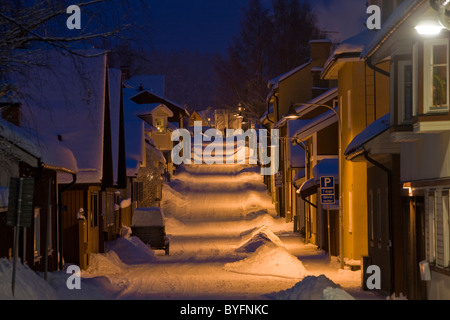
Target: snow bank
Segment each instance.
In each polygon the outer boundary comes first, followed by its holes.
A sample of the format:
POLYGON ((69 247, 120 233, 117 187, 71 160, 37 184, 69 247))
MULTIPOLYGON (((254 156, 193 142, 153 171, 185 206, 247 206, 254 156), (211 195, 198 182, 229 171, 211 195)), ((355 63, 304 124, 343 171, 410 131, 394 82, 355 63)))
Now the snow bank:
POLYGON ((11 286, 13 262, 3 257, 0 261, 0 300, 20 299, 21 300, 54 300, 58 298, 54 288, 46 281, 34 271, 30 269, 27 265, 22 265, 21 263, 17 263, 15 289, 15 296, 12 295, 11 286))
POLYGON ((153 251, 149 246, 144 244, 138 237, 127 235, 127 236, 119 238, 106 244, 106 253, 98 253, 90 255, 90 263, 86 271, 89 274, 93 274, 110 275, 123 273, 124 269, 131 265, 144 264, 149 263, 155 260, 155 256, 153 251))
POLYGON ((165 212, 167 212, 177 216, 178 217, 184 217, 187 213, 187 209, 188 201, 185 195, 174 189, 180 184, 180 180, 174 180, 167 184, 163 184, 161 206, 165 212))
POLYGON ((0 300, 9 300, 13 299, 24 300, 81 300, 104 299, 115 299, 120 289, 112 286, 108 278, 104 277, 100 277, 84 278, 82 274, 81 283, 81 290, 69 290, 67 287, 67 281, 70 276, 66 271, 48 272, 48 281, 44 280, 43 275, 30 269, 27 265, 17 264, 16 280, 15 287, 15 295, 12 296, 11 285, 13 262, 3 258, 0 261, 0 300))
POLYGON ((291 288, 286 290, 266 295, 268 297, 277 300, 354 300, 354 298, 346 292, 338 287, 339 286, 324 275, 317 276, 308 276, 296 284, 291 288))
POLYGON ((327 288, 323 290, 323 292, 321 300, 355 300, 355 298, 348 293, 346 291, 339 288, 327 287, 327 288))
POLYGON ((142 242, 139 238, 134 236, 131 236, 127 238, 122 237, 108 243, 107 244, 107 252, 114 252, 122 262, 128 265, 147 263, 152 262, 155 257, 153 250, 149 246, 142 242))
POLYGON ((265 225, 264 225, 249 233, 248 235, 244 236, 242 241, 237 247, 235 251, 238 252, 245 252, 249 253, 254 252, 260 247, 268 243, 272 243, 278 246, 284 246, 281 240, 265 225))
POLYGON ((275 276, 287 278, 303 278, 307 273, 301 261, 291 254, 283 247, 277 246, 272 243, 266 243, 260 247, 248 257, 242 260, 224 265, 224 270, 238 273, 265 276, 275 276))

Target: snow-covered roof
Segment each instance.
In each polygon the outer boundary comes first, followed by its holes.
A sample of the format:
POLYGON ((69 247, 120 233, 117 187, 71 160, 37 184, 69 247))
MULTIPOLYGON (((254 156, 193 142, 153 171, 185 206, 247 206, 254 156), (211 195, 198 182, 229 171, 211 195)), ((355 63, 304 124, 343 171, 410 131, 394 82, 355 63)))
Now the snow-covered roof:
POLYGON ((0 118, 0 137, 5 140, 27 152, 27 153, 36 158, 36 163, 29 163, 30 165, 37 166, 39 160, 45 165, 52 167, 52 168, 70 173, 76 173, 78 170, 76 160, 72 152, 54 137, 45 136, 39 133, 38 134, 32 133, 9 122, 0 118))
POLYGON ((122 78, 122 73, 120 69, 109 68, 108 71, 109 88, 110 102, 110 110, 111 132, 112 151, 113 161, 113 171, 114 183, 117 183, 118 175, 119 144, 120 122, 120 104, 121 100, 122 78))
POLYGON ((285 73, 278 77, 278 79, 277 83, 281 82, 287 79, 296 73, 300 71, 306 67, 311 64, 312 60, 310 58, 307 62, 285 73))
MULTIPOLYGON (((324 113, 310 120, 301 120, 303 123, 296 132, 294 136, 300 139, 303 139, 320 130, 329 126, 334 123, 338 122, 338 117, 334 111, 330 110, 330 111, 324 113)), ((337 110, 337 108, 334 109, 337 110)))
POLYGON ((271 96, 272 96, 279 85, 279 83, 287 79, 296 73, 300 71, 306 67, 311 64, 312 60, 310 58, 307 62, 297 67, 292 69, 285 73, 273 78, 268 81, 268 87, 270 90, 268 94, 266 99, 269 100, 271 96))
POLYGON ((334 181, 336 185, 337 184, 339 183, 339 159, 337 158, 333 158, 329 159, 324 159, 319 162, 313 169, 313 173, 315 180, 316 184, 320 185, 320 178, 323 177, 334 177, 334 181))
POLYGON ((344 153, 346 156, 350 154, 358 151, 364 149, 364 144, 373 139, 388 129, 390 125, 390 113, 389 113, 371 123, 370 125, 353 139, 347 147, 344 153))
POLYGON ((297 107, 296 106, 296 111, 300 116, 303 112, 307 111, 309 112, 312 107, 308 104, 323 104, 337 98, 338 94, 338 87, 333 87, 328 90, 320 95, 312 99, 305 105, 301 105, 297 107))
POLYGON ((128 86, 138 90, 142 84, 143 89, 156 94, 159 96, 164 97, 165 93, 165 79, 164 75, 137 75, 130 78, 125 81, 128 86))
POLYGON ((61 144, 71 150, 76 159, 78 170, 77 182, 82 183, 99 183, 102 177, 105 93, 106 67, 106 54, 98 50, 79 51, 80 54, 100 54, 99 56, 87 58, 53 50, 41 50, 29 52, 35 59, 39 59, 40 64, 31 64, 24 66, 22 70, 9 76, 20 95, 22 104, 21 115, 22 127, 34 133, 43 135, 55 139, 59 136, 61 140, 61 144))
POLYGON ((356 35, 345 40, 339 45, 336 48, 325 63, 323 68, 322 77, 332 79, 337 77, 337 73, 340 68, 339 60, 360 59, 362 53, 364 49, 370 42, 373 38, 376 33, 366 28, 365 30, 356 35))

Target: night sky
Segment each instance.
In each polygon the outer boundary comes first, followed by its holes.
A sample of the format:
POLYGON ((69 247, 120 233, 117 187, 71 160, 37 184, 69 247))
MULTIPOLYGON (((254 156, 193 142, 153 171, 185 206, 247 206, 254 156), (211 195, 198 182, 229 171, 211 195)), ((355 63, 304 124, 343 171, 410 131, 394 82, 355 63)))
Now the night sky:
MULTIPOLYGON (((195 51, 213 53, 224 53, 231 38, 239 32, 239 22, 242 6, 246 5, 247 1, 241 0, 148 0, 147 4, 151 10, 150 24, 152 25, 151 40, 155 49, 163 51, 173 51, 184 49, 195 51)), ((313 0, 311 2, 319 18, 319 22, 323 29, 331 31, 330 38, 337 40, 343 40, 358 33, 364 29, 363 24, 367 18, 365 0, 313 0)), ((271 0, 264 0, 265 4, 270 7, 271 0)))

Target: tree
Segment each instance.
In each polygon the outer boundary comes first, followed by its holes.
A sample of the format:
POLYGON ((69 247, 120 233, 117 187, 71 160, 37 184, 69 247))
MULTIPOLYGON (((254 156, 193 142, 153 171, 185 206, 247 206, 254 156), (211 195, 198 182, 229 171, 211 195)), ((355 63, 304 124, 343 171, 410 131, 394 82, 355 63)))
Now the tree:
POLYGON ((302 64, 309 57, 309 40, 322 38, 326 35, 319 29, 316 17, 308 1, 292 0, 272 0, 272 10, 264 8, 261 0, 249 0, 247 7, 243 11, 239 33, 229 45, 226 57, 218 56, 215 61, 215 67, 220 83, 221 92, 216 96, 218 104, 230 108, 235 108, 240 104, 245 106, 248 114, 253 117, 259 117, 267 107, 266 100, 268 91, 267 84, 270 79, 286 72, 302 64))
POLYGON ((5 82, 4 75, 13 71, 16 65, 23 66, 32 63, 39 63, 39 61, 30 60, 31 55, 24 53, 24 49, 39 49, 52 48, 66 51, 74 55, 82 54, 77 49, 84 48, 88 45, 98 45, 100 40, 114 37, 118 38, 131 35, 125 32, 134 26, 130 10, 143 13, 146 7, 144 2, 138 1, 132 3, 127 0, 84 0, 78 1, 77 5, 82 13, 83 23, 80 30, 70 30, 67 26, 67 21, 70 17, 67 11, 68 6, 72 4, 65 1, 41 0, 0 0, 0 74, 1 78, 0 89, 0 96, 8 93, 11 89, 10 85, 5 82))
POLYGON ((260 0, 249 0, 247 8, 243 9, 240 32, 238 36, 234 38, 227 50, 227 57, 217 56, 215 63, 215 68, 220 82, 221 95, 218 96, 219 104, 231 108, 235 107, 240 103, 245 105, 248 113, 253 116, 257 116, 264 107, 265 101, 265 88, 268 78, 270 50, 272 43, 272 25, 270 21, 270 11, 264 8, 260 0))
POLYGON ((309 56, 309 40, 325 38, 325 34, 318 28, 317 18, 313 12, 309 1, 287 0, 273 0, 273 15, 272 22, 275 29, 273 51, 271 58, 271 72, 275 76, 286 72, 297 66, 302 65, 309 56))

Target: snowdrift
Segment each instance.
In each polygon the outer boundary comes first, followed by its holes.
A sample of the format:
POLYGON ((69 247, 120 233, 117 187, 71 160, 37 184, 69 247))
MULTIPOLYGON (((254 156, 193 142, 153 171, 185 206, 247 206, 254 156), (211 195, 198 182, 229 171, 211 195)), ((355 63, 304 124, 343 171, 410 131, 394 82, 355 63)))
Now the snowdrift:
POLYGON ((54 300, 58 298, 54 288, 46 281, 34 271, 30 269, 27 265, 22 265, 21 263, 17 263, 17 267, 15 289, 15 296, 12 295, 11 286, 13 262, 3 257, 0 261, 0 300, 20 299, 21 300, 54 300))
POLYGON ((133 265, 149 263, 155 260, 154 252, 149 246, 145 244, 138 238, 134 236, 128 236, 124 237, 121 237, 113 241, 108 242, 106 246, 106 253, 90 254, 90 264, 87 270, 88 273, 107 274, 115 274, 120 272, 129 265, 133 265))
POLYGON ((278 277, 299 279, 306 276, 307 272, 302 263, 302 262, 288 252, 284 247, 278 246, 272 243, 266 243, 260 247, 248 257, 242 260, 224 265, 224 270, 238 273, 265 276, 276 276, 278 277))
POLYGON ((117 295, 119 288, 114 288, 108 278, 104 277, 81 278, 81 290, 68 290, 66 283, 70 275, 66 271, 48 272, 48 281, 44 280, 43 275, 30 269, 27 265, 19 263, 17 265, 15 292, 12 296, 11 285, 13 262, 3 258, 0 261, 0 300, 10 300, 14 299, 21 300, 84 300, 115 299, 117 295))
POLYGON ((238 252, 242 252, 251 253, 256 251, 260 247, 268 243, 272 243, 278 246, 284 246, 281 240, 271 231, 267 225, 264 225, 244 236, 242 241, 237 247, 235 251, 238 252))
POLYGON ((349 294, 340 288, 340 286, 335 283, 324 275, 317 276, 308 276, 296 284, 290 289, 266 295, 268 298, 276 300, 356 300, 349 294))

